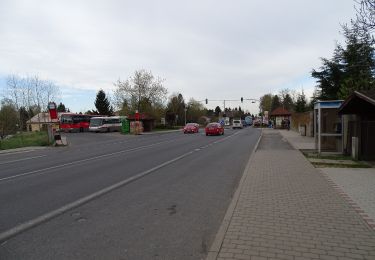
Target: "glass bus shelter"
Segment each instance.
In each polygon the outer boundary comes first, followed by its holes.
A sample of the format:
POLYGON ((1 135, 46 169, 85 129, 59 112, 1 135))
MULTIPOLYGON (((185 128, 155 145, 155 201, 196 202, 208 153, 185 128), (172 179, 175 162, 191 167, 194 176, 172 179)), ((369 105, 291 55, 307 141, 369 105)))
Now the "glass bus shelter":
POLYGON ((335 100, 333 101, 317 101, 314 105, 314 125, 315 147, 319 154, 323 152, 341 153, 343 152, 342 123, 342 117, 338 114, 338 110, 343 102, 342 100, 335 100))

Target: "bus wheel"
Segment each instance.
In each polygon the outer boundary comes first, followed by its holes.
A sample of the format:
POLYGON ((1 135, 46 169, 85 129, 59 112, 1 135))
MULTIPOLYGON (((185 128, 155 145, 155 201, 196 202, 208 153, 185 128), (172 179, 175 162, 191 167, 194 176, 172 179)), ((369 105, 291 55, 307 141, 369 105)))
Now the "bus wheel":
POLYGON ((79 131, 82 132, 83 132, 83 127, 80 127, 79 131))

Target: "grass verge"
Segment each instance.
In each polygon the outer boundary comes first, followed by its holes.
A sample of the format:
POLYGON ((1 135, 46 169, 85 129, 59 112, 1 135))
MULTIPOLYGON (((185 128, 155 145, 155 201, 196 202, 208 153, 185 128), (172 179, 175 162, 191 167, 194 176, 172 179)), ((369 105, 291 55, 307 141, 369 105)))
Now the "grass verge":
POLYGON ((333 163, 309 162, 316 168, 372 168, 372 167, 366 164, 361 163, 353 164, 347 165, 349 164, 337 164, 333 163))
POLYGON ((304 154, 306 158, 326 159, 335 160, 352 160, 354 159, 350 156, 338 154, 323 154, 319 155, 318 153, 314 152, 304 152, 303 150, 303 154, 304 154))
POLYGON ((46 132, 42 131, 43 132, 25 132, 19 133, 9 138, 2 140, 0 140, 0 150, 4 150, 17 148, 33 146, 47 146, 49 145, 48 136, 46 132))

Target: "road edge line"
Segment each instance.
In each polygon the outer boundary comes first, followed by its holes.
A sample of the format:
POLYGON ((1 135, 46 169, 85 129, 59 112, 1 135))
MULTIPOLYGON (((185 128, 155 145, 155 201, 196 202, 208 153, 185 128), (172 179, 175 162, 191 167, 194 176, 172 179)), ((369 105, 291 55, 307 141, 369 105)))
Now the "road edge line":
POLYGON ((263 130, 260 128, 261 132, 259 138, 256 144, 251 153, 248 161, 245 168, 238 186, 230 203, 225 215, 213 242, 209 250, 207 255, 206 260, 216 260, 222 245, 226 232, 228 228, 235 209, 237 205, 239 199, 240 193, 248 176, 251 163, 254 159, 254 155, 262 138, 263 134, 263 130))

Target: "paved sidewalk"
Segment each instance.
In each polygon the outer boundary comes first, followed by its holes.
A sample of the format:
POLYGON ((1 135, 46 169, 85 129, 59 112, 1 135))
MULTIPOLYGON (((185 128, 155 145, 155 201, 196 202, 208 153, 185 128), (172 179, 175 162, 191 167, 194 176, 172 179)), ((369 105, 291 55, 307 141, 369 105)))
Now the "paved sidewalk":
POLYGON ((356 203, 356 205, 359 209, 363 211, 363 216, 365 219, 372 220, 368 222, 374 224, 373 228, 375 229, 375 168, 321 168, 319 170, 328 176, 337 186, 343 193, 349 197, 352 202, 356 203))
POLYGON ((315 148, 315 141, 314 137, 302 136, 299 133, 292 130, 275 130, 273 131, 278 131, 295 149, 310 150, 316 149, 315 148))
POLYGON ((256 152, 252 156, 235 196, 228 210, 219 232, 208 255, 207 259, 314 259, 375 259, 375 233, 371 228, 351 206, 332 188, 323 174, 309 163, 300 152, 292 148, 282 137, 278 131, 263 131, 263 137, 256 152))

